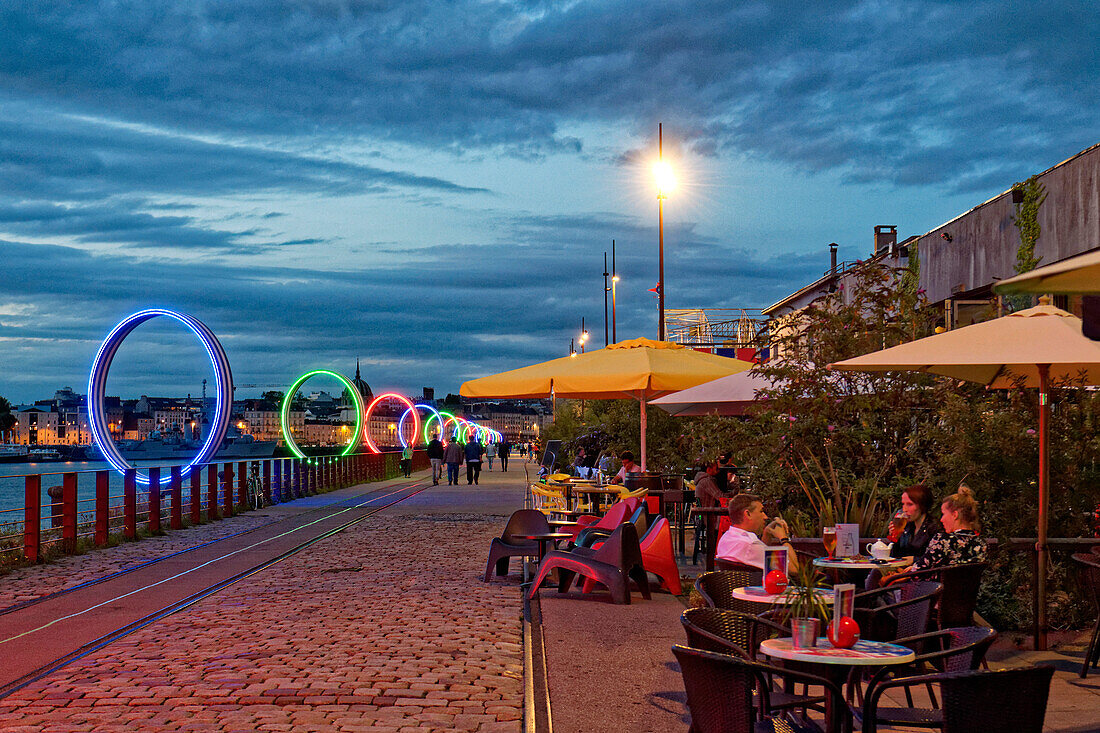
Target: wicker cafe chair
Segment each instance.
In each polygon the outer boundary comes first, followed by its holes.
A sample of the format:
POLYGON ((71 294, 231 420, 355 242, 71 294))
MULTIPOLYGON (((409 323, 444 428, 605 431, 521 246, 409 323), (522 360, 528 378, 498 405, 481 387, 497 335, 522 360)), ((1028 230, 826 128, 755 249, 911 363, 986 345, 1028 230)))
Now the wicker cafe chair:
POLYGON ((934 580, 943 583, 943 589, 938 605, 933 614, 935 628, 963 627, 972 625, 981 580, 988 563, 967 563, 969 564, 952 565, 911 572, 899 573, 884 580, 883 586, 889 587, 916 580, 934 580))
POLYGON ((976 670, 983 661, 988 650, 997 637, 996 631, 983 627, 962 627, 947 629, 895 640, 895 643, 912 648, 918 655, 913 662, 902 667, 892 666, 880 668, 869 680, 864 694, 869 697, 876 687, 892 679, 897 679, 904 689, 907 707, 877 708, 877 723, 909 727, 940 728, 943 724, 943 711, 938 708, 934 691, 931 684, 926 684, 932 708, 915 708, 911 692, 912 685, 904 683, 904 677, 922 674, 929 666, 938 672, 952 673, 976 670))
POLYGON ((529 598, 533 598, 542 582, 551 569, 559 568, 559 592, 565 592, 569 587, 575 574, 591 578, 607 587, 614 603, 630 604, 630 580, 635 580, 644 599, 651 599, 648 578, 644 566, 637 535, 633 524, 625 523, 619 526, 598 549, 590 554, 556 550, 549 551, 540 563, 539 571, 530 589, 529 598))
POLYGON ((551 531, 544 513, 534 509, 521 509, 511 515, 501 536, 492 540, 484 577, 484 582, 490 581, 494 565, 496 566, 496 576, 507 576, 511 557, 537 556, 539 552, 538 542, 518 538, 519 535, 538 534, 546 534, 551 531))
POLYGON ((770 717, 767 712, 772 709, 769 678, 774 677, 790 685, 798 683, 823 686, 825 695, 831 698, 832 719, 826 721, 826 732, 839 733, 850 730, 850 713, 839 688, 831 681, 812 675, 750 661, 739 656, 719 653, 677 645, 671 648, 680 666, 692 720, 690 731, 697 733, 756 733, 790 731, 809 731, 817 728, 795 724, 785 719, 770 717), (754 692, 759 708, 754 707, 754 692))
POLYGON ((695 587, 707 606, 721 608, 751 614, 758 610, 756 604, 734 598, 732 592, 736 588, 760 584, 762 580, 762 570, 745 565, 746 569, 736 570, 719 570, 701 574, 696 578, 695 587))
POLYGON ((1079 675, 1082 678, 1086 677, 1090 666, 1096 668, 1100 662, 1100 556, 1090 553, 1075 553, 1072 557, 1079 567, 1080 573, 1079 577, 1081 585, 1086 594, 1092 601, 1096 614, 1096 619, 1091 637, 1079 675))
POLYGON ((1050 684, 1055 669, 1050 666, 1034 667, 991 672, 971 671, 904 678, 879 684, 867 696, 863 713, 863 733, 878 733, 878 705, 880 698, 887 690, 898 686, 930 683, 939 685, 943 701, 942 716, 942 733, 1042 733, 1050 684))
POLYGON ((861 630, 861 637, 868 640, 889 642, 898 638, 915 636, 928 631, 933 606, 942 593, 943 585, 938 582, 917 580, 892 587, 881 588, 856 594, 854 616, 861 630))
MULTIPOLYGON (((706 607, 685 610, 681 616, 689 647, 720 653, 740 656, 751 661, 756 661, 759 643, 767 639, 792 635, 789 627, 762 617, 723 609, 706 607)), ((769 694, 771 710, 814 708, 820 710, 825 697, 795 694, 772 689, 769 694)))

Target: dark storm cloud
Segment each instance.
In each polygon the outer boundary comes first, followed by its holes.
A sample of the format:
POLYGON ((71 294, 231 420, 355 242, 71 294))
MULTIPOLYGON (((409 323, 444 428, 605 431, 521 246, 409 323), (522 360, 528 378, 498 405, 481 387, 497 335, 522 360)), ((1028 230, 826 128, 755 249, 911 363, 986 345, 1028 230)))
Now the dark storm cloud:
POLYGON ((698 152, 743 151, 813 170, 841 169, 853 180, 980 187, 1034 172, 1094 142, 1100 59, 1100 11, 1091 3, 970 2, 699 2, 428 2, 257 0, 229 3, 195 0, 84 4, 9 4, 0 11, 0 78, 12 92, 110 116, 193 130, 316 136, 365 133, 380 138, 467 151, 494 144, 526 156, 580 145, 561 131, 568 121, 608 121, 650 135, 650 123, 662 118, 698 152))
MULTIPOLYGON (((219 335, 234 366, 235 378, 242 383, 280 383, 318 365, 350 369, 356 357, 364 358, 364 375, 373 386, 389 386, 414 391, 425 384, 453 392, 464 379, 562 355, 580 327, 577 313, 598 314, 602 307, 602 259, 584 276, 546 260, 548 250, 566 259, 592 259, 592 246, 545 227, 540 237, 516 236, 510 242, 484 245, 459 244, 416 250, 402 264, 349 271, 317 271, 261 266, 212 266, 210 261, 186 263, 92 254, 72 247, 1 242, 6 274, 0 281, 0 337, 21 347, 0 350, 0 372, 9 375, 1 386, 21 400, 43 397, 62 384, 82 384, 100 340, 123 316, 151 304, 194 313, 219 335), (562 246, 554 251, 548 243, 556 239, 562 246)), ((792 257, 764 261, 672 226, 668 233, 685 244, 667 264, 671 305, 705 302, 714 307, 742 305, 746 292, 756 293, 761 302, 787 291, 791 281, 803 282, 822 268, 816 259, 792 257)), ((620 251, 619 337, 650 334, 655 330, 656 303, 646 289, 654 278, 652 257, 630 236, 620 251)), ((586 323, 598 343, 603 323, 586 323)), ((153 390, 146 374, 142 386, 153 390)))

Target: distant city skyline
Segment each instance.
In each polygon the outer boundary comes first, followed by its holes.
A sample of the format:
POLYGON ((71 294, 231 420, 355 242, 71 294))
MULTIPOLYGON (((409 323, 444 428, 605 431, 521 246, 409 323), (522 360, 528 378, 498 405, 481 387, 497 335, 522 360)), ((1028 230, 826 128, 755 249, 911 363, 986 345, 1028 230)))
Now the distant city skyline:
MULTIPOLYGON (((899 239, 927 231, 1098 141, 1100 8, 1075 2, 838 2, 824 5, 630 2, 279 3, 151 0, 145 3, 9 4, 0 8, 0 152, 0 395, 20 404, 65 386, 84 392, 91 360, 108 330, 133 311, 155 305, 193 313, 221 338, 238 384, 289 385, 296 376, 319 366, 349 373, 358 357, 373 391, 456 393, 464 380, 566 354, 584 319, 595 347, 603 345, 603 253, 617 242, 619 337, 656 336, 657 204, 651 173, 658 123, 664 123, 665 154, 680 180, 664 206, 667 308, 764 307, 815 279, 828 267, 828 243, 837 242, 841 261, 870 255, 874 225, 897 225, 899 239)), ((123 397, 185 393, 209 376, 204 354, 177 326, 149 322, 120 351, 107 388, 123 397)), ((238 391, 247 398, 278 386, 238 391)))

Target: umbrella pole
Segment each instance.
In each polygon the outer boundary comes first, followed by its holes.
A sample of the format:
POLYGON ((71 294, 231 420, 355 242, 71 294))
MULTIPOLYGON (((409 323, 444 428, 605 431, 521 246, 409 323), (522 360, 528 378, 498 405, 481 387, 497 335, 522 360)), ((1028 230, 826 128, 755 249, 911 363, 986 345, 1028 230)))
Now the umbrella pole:
POLYGON ((640 411, 640 435, 641 457, 641 468, 644 473, 646 470, 646 436, 647 428, 646 403, 644 393, 639 393, 640 411))
POLYGON ((1036 547, 1037 557, 1035 646, 1036 650, 1047 650, 1047 626, 1046 587, 1048 558, 1047 539, 1049 492, 1049 471, 1047 451, 1047 426, 1049 410, 1048 395, 1050 365, 1040 364, 1038 368, 1039 378, 1039 465, 1038 488, 1038 535, 1036 547))

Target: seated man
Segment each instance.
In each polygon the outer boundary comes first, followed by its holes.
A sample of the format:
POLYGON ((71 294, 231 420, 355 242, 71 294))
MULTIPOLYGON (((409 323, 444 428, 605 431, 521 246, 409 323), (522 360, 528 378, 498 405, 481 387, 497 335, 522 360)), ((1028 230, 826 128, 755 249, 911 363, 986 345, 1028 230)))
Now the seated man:
POLYGON ((615 484, 624 482, 626 473, 632 473, 637 472, 641 469, 634 462, 634 454, 630 451, 624 451, 619 457, 622 462, 622 466, 617 474, 611 479, 609 483, 615 484))
POLYGON ((795 572, 799 566, 794 548, 790 543, 788 526, 784 520, 777 518, 769 522, 761 500, 758 496, 750 494, 738 494, 729 501, 728 508, 731 524, 730 528, 721 536, 716 549, 716 557, 720 559, 744 564, 763 569, 765 542, 772 540, 788 549, 788 573, 795 572))
POLYGON ((720 505, 720 499, 731 499, 737 492, 730 493, 721 490, 717 484, 716 477, 719 471, 719 464, 715 461, 710 461, 705 464, 703 469, 694 476, 696 505, 702 508, 716 507, 720 505))

